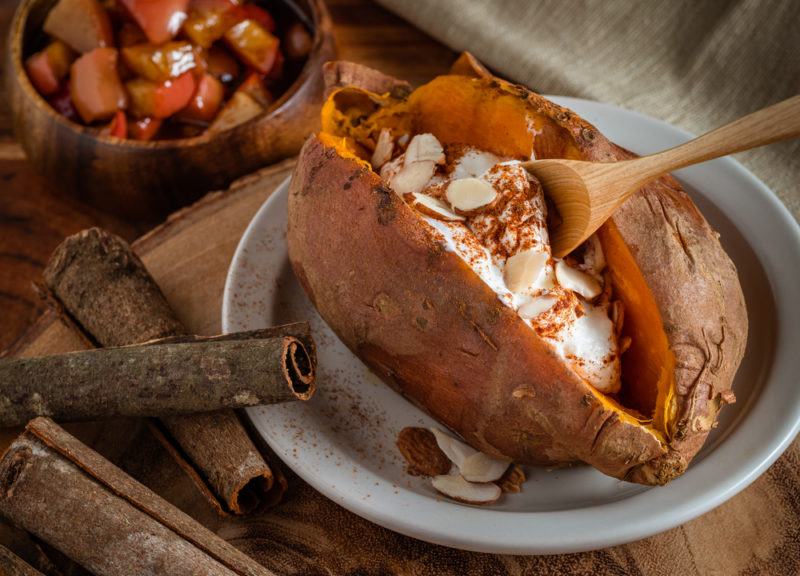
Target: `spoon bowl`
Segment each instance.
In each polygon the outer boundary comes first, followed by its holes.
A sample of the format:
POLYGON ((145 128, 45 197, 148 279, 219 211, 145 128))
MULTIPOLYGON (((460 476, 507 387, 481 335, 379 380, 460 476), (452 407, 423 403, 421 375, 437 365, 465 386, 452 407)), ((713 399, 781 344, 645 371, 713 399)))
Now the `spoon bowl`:
POLYGON ((551 230, 551 248, 554 256, 563 257, 572 251, 596 231, 626 199, 654 179, 674 170, 737 152, 800 136, 800 94, 753 113, 674 148, 637 159, 606 163, 558 159, 531 160, 522 165, 541 182, 545 193, 555 204, 561 220, 560 224, 551 230))

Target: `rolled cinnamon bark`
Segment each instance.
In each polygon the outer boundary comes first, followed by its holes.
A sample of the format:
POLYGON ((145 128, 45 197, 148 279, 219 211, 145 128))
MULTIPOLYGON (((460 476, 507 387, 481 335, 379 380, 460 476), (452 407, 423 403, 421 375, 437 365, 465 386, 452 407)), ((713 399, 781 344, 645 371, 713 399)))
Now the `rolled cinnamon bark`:
POLYGON ((144 345, 99 349, 49 356, 0 361, 0 426, 5 427, 22 424, 38 416, 49 416, 59 421, 98 420, 118 416, 149 416, 193 413, 309 399, 314 392, 313 363, 303 344, 293 336, 257 337, 251 332, 218 338, 152 342, 144 345))
POLYGON ((0 461, 0 513, 19 526, 49 543, 93 573, 111 576, 137 574, 167 576, 191 574, 214 576, 268 576, 272 573, 136 481, 45 417, 30 421, 25 431, 9 448, 0 461))
POLYGON ((34 568, 3 546, 0 546, 0 574, 7 576, 43 576, 42 573, 34 568))
MULTIPOLYGON (((54 297, 84 331, 101 346, 122 346, 170 336, 185 336, 187 331, 175 315, 155 282, 127 243, 106 231, 95 228, 81 232, 65 240, 56 250, 44 274, 45 282, 54 297)), ((281 476, 276 476, 245 431, 235 412, 225 410, 211 414, 166 417, 152 425, 159 430, 157 435, 213 506, 221 513, 245 514, 257 508, 259 504, 278 501, 286 486, 281 476), (244 490, 248 498, 238 498, 244 490)))

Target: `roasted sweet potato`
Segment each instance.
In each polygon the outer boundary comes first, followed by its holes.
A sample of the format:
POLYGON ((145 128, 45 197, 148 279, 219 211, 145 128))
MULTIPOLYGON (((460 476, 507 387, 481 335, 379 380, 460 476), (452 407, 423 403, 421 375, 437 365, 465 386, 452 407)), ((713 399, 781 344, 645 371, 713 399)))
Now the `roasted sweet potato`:
MULTIPOLYGON (((475 238, 480 238, 475 212, 483 209, 452 194, 451 153, 464 147, 508 161, 553 157, 611 161, 632 157, 580 117, 529 90, 494 77, 465 55, 451 72, 411 92, 409 85, 352 63, 332 63, 325 70, 329 96, 322 110, 322 131, 309 139, 301 152, 290 187, 288 242, 291 266, 319 312, 349 348, 387 382, 484 453, 525 464, 555 466, 583 462, 617 478, 644 484, 663 484, 683 473, 711 430, 721 406, 735 400, 730 386, 743 354, 747 335, 746 309, 735 268, 710 226, 673 177, 660 178, 629 199, 588 243, 562 261, 547 260, 558 276, 545 291, 531 289, 530 294, 568 294, 577 316, 598 314, 603 326, 610 326, 609 386, 594 382, 584 367, 556 344, 543 325, 528 320, 546 312, 525 312, 507 293, 514 277, 529 273, 525 263, 512 274, 513 247, 500 256, 506 285, 499 289, 460 252, 444 241, 442 220, 468 223, 475 238), (412 153, 416 162, 428 162, 424 194, 407 178, 401 181, 391 166, 407 166, 412 153), (594 279, 576 273, 598 260, 594 279)), ((512 215, 542 195, 533 177, 527 176, 523 195, 502 197, 512 215)), ((499 200, 471 181, 479 193, 477 206, 495 206, 499 200)), ((505 237, 488 235, 480 242, 506 242, 505 237)), ((496 164, 484 174, 512 169, 496 164)), ((544 219, 536 234, 547 240, 544 219)))

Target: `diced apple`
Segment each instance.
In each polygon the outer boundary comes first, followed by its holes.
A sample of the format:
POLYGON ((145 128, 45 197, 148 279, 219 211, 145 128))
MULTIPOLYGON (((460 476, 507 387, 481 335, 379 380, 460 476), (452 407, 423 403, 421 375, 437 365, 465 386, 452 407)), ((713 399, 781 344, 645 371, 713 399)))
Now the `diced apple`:
POLYGON ((264 9, 254 4, 245 4, 240 8, 244 16, 244 19, 251 19, 257 22, 269 32, 274 34, 277 29, 276 22, 270 13, 264 9))
POLYGON ((311 35, 303 24, 299 22, 294 22, 286 31, 283 37, 283 49, 289 59, 295 60, 305 58, 311 51, 313 45, 313 41, 311 35))
POLYGON ((167 118, 184 108, 189 102, 195 90, 195 77, 191 72, 187 72, 180 76, 162 83, 157 83, 141 78, 134 79, 126 83, 126 87, 130 96, 130 113, 137 118, 151 117, 161 119, 167 118))
POLYGON ((224 35, 225 40, 235 53, 247 64, 261 73, 266 74, 273 68, 278 52, 279 40, 254 20, 247 19, 230 28, 224 35))
POLYGON ((187 8, 190 0, 120 0, 122 5, 141 28, 150 42, 154 44, 161 44, 169 41, 178 33, 187 17, 187 8))
POLYGON ((103 120, 111 118, 117 110, 126 108, 126 92, 120 80, 117 69, 117 50, 113 48, 97 48, 80 57, 72 64, 70 76, 70 90, 72 100, 81 118, 88 123, 98 120, 103 120))
POLYGON ((100 134, 125 139, 127 136, 127 119, 124 111, 118 110, 114 117, 108 125, 100 130, 100 134))
POLYGON ((230 27, 246 18, 246 15, 239 4, 233 0, 193 0, 190 5, 187 19, 183 26, 184 33, 195 43, 205 48, 209 48, 217 40, 221 38, 230 27))
POLYGON ((136 24, 130 21, 123 22, 117 33, 117 38, 118 46, 123 47, 146 43, 148 40, 141 28, 136 24))
POLYGON ((50 44, 43 50, 29 57, 26 61, 25 66, 31 81, 40 94, 47 95, 55 93, 59 88, 61 80, 69 73, 70 66, 76 55, 67 45, 57 40, 50 44))
POLYGON ((264 85, 264 75, 253 72, 248 75, 247 77, 237 89, 237 91, 242 91, 246 93, 262 106, 263 108, 267 108, 273 101, 273 98, 271 94, 264 85))
POLYGON ((189 103, 179 114, 181 119, 196 120, 204 122, 211 122, 215 117, 220 108, 225 92, 224 85, 211 74, 205 74, 198 80, 196 90, 189 103))
POLYGON ((239 76, 240 70, 240 66, 238 62, 228 51, 221 47, 217 46, 212 46, 208 51, 206 57, 207 71, 214 76, 224 84, 228 84, 232 82, 239 76))
POLYGON ((175 78, 192 69, 196 66, 194 49, 190 42, 184 41, 173 41, 157 46, 150 44, 142 44, 122 48, 121 52, 122 60, 128 68, 136 74, 154 82, 161 83, 171 78, 175 78))
POLYGON ((59 87, 59 78, 57 78, 45 51, 40 51, 27 58, 25 62, 26 71, 31 82, 35 88, 40 94, 45 96, 55 93, 59 87))
POLYGON ((71 93, 69 83, 65 81, 61 85, 57 92, 48 97, 48 102, 56 112, 70 120, 77 121, 79 120, 78 114, 72 101, 71 93))
POLYGON ((63 42, 80 53, 87 53, 99 47, 110 47, 114 45, 114 38, 111 23, 108 15, 98 0, 59 0, 46 17, 43 28, 46 33, 63 42))
POLYGON ((154 118, 142 118, 128 123, 128 137, 133 140, 146 141, 152 140, 155 137, 162 125, 162 120, 154 118))
POLYGON ((283 78, 284 72, 285 58, 282 51, 278 50, 274 63, 271 69, 267 75, 266 73, 266 78, 268 82, 273 83, 279 81, 283 78))
POLYGON ((244 123, 261 114, 265 109, 246 93, 242 91, 236 91, 216 117, 214 121, 208 129, 208 133, 218 133, 227 130, 244 123))

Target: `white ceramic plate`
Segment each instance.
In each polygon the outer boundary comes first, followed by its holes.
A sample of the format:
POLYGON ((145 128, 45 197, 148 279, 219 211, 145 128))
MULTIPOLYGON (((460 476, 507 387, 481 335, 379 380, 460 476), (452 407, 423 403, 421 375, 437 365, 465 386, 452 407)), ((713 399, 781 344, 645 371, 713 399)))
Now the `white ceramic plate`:
MULTIPOLYGON (((737 404, 723 410, 720 424, 685 475, 664 487, 650 489, 609 478, 587 466, 555 471, 528 468, 529 479, 522 494, 507 495, 493 507, 469 507, 438 497, 428 481, 407 475, 394 444, 398 431, 406 426, 434 425, 432 420, 382 383, 349 352, 317 314, 293 276, 288 263, 285 241, 287 182, 280 186, 254 217, 240 243, 229 270, 223 302, 222 323, 224 331, 252 329, 309 318, 319 347, 319 391, 310 402, 249 409, 256 428, 285 463, 320 492, 353 512, 390 529, 434 543, 477 551, 519 554, 561 553, 589 550, 636 540, 679 525, 721 504, 755 480, 785 450, 800 428, 800 353, 800 229, 793 218, 766 186, 729 157, 676 173, 712 225, 721 233, 724 246, 738 267, 749 311, 750 327, 746 356, 735 381, 737 404)), ((691 135, 660 121, 613 106, 558 96, 554 100, 573 109, 618 144, 644 155, 686 141, 691 135)), ((337 254, 320 254, 319 258, 336 258, 337 254)))

